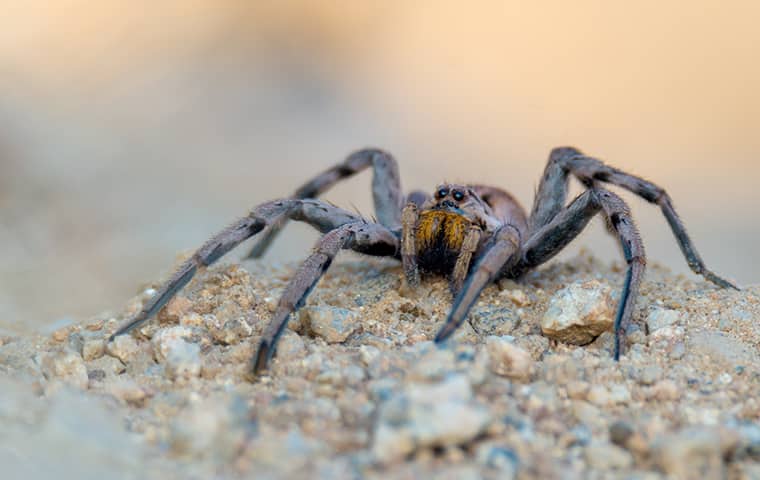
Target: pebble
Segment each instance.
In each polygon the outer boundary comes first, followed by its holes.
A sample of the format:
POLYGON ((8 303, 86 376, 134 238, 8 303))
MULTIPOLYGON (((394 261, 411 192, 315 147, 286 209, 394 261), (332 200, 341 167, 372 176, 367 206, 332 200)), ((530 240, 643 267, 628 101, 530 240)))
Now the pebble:
POLYGON ((585 459, 591 467, 601 470, 618 470, 630 468, 633 464, 633 456, 626 450, 614 444, 600 441, 592 441, 585 449, 585 459))
POLYGON ((326 306, 303 307, 300 313, 302 324, 308 325, 314 335, 322 338, 329 343, 341 343, 347 340, 350 335, 357 330, 360 326, 357 313, 351 310, 326 306))
POLYGON ((612 404, 613 402, 608 388, 602 385, 595 385, 590 388, 587 394, 587 400, 595 405, 600 406, 606 406, 612 404))
POLYGON ((647 365, 639 371, 637 380, 640 384, 645 385, 652 385, 663 376, 663 371, 661 367, 657 365, 647 365))
POLYGON ((492 372, 498 375, 521 380, 529 380, 530 377, 534 370, 534 360, 528 352, 517 346, 511 341, 505 337, 489 336, 486 340, 486 348, 490 361, 490 368, 492 372))
POLYGON ((717 479, 726 477, 726 470, 723 462, 724 454, 730 452, 738 442, 737 434, 724 429, 707 427, 690 427, 679 432, 667 435, 657 441, 653 449, 656 463, 666 473, 676 478, 694 478, 717 479))
POLYGON ((603 332, 610 329, 613 323, 615 304, 612 297, 612 289, 607 285, 594 280, 584 282, 576 282, 560 290, 550 299, 548 308, 541 321, 541 331, 548 337, 563 342, 578 345, 584 345, 590 343, 603 332))
POLYGON ((520 319, 513 307, 503 308, 505 307, 485 306, 478 306, 474 308, 469 317, 471 327, 480 335, 507 335, 513 332, 520 324, 520 319))
POLYGON ((667 379, 658 382, 652 387, 651 396, 656 399, 662 401, 671 401, 679 399, 681 394, 681 391, 678 386, 674 381, 667 379))
POLYGON ((81 356, 75 352, 69 351, 59 351, 46 354, 42 357, 41 364, 41 370, 46 379, 51 380, 60 380, 67 384, 71 385, 84 390, 88 388, 89 381, 87 369, 81 356))
POLYGON ((143 405, 144 401, 148 396, 146 391, 132 379, 126 378, 116 378, 104 384, 103 390, 114 397, 124 401, 125 402, 139 407, 143 405))
POLYGON ((651 334, 660 329, 667 327, 673 326, 679 323, 681 319, 681 313, 676 310, 658 307, 654 307, 649 313, 646 319, 646 324, 650 333, 651 334))
POLYGON ((105 341, 101 338, 85 338, 82 344, 81 352, 82 356, 85 361, 89 361, 94 360, 103 356, 105 351, 105 341))
POLYGON ((253 329, 250 323, 244 318, 237 318, 228 320, 219 328, 208 329, 212 336, 216 341, 222 344, 229 345, 236 344, 251 336, 253 332, 253 329))
POLYGON ((190 328, 182 326, 173 326, 158 330, 153 336, 151 340, 155 359, 159 362, 165 361, 169 353, 178 341, 185 341, 193 336, 193 330, 190 328))
POLYGON ((527 294, 523 291, 519 289, 507 289, 502 291, 500 295, 508 299, 517 306, 522 307, 530 306, 532 302, 527 294))
POLYGON ((254 425, 245 399, 237 395, 214 394, 206 398, 196 399, 175 416, 171 424, 168 442, 172 453, 179 456, 194 459, 211 459, 214 463, 222 465, 231 461, 239 454, 247 439, 252 436, 254 425))
POLYGON ((182 339, 176 338, 165 343, 164 359, 167 377, 173 380, 182 382, 199 376, 201 369, 200 349, 199 345, 193 343, 189 343, 182 339))
POLYGON ((498 478, 507 480, 516 478, 519 466, 519 458, 515 451, 504 445, 497 444, 492 442, 485 442, 478 445, 475 454, 476 462, 481 465, 485 466, 490 471, 498 474, 498 478))
POLYGON ((446 380, 432 384, 410 384, 403 392, 396 392, 380 406, 372 447, 373 458, 380 463, 387 463, 402 459, 418 448, 429 447, 445 447, 465 444, 484 431, 492 420, 490 413, 487 409, 473 401, 473 393, 466 375, 451 375, 446 380))
POLYGON ((140 352, 140 348, 135 339, 130 335, 127 334, 123 335, 119 335, 106 345, 105 349, 106 353, 118 359, 125 364, 133 360, 140 352))

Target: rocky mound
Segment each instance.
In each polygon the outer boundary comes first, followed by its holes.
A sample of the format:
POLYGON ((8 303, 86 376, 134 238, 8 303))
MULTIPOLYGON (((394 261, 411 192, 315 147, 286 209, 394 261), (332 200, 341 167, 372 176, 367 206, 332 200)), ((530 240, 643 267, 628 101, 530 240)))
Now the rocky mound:
POLYGON ((462 329, 441 348, 430 342, 451 307, 447 284, 441 279, 427 279, 417 292, 400 289, 401 268, 393 262, 357 259, 340 262, 329 271, 282 337, 268 376, 249 382, 250 357, 281 292, 294 270, 260 263, 216 267, 202 273, 154 319, 133 335, 105 341, 121 320, 137 311, 154 290, 147 288, 118 315, 106 314, 85 323, 66 327, 48 336, 0 338, 0 457, 7 478, 430 478, 760 478, 760 288, 750 287, 741 292, 720 290, 693 277, 676 276, 656 266, 649 269, 638 304, 637 325, 628 332, 628 351, 618 364, 612 360, 610 324, 624 272, 620 266, 605 266, 586 255, 532 273, 519 283, 504 281, 487 289, 462 329))

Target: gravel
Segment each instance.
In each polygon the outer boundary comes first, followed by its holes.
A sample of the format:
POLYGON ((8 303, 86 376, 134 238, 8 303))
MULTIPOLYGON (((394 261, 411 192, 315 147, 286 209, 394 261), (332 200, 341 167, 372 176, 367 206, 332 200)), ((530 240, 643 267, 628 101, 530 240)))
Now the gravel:
POLYGON ((137 311, 148 296, 145 292, 127 303, 121 315, 106 315, 30 337, 4 336, 0 342, 0 457, 7 478, 427 478, 754 478, 760 469, 760 287, 730 292, 650 265, 634 317, 638 325, 620 362, 611 360, 609 323, 625 270, 616 265, 606 267, 584 255, 531 273, 519 282, 505 281, 488 288, 455 338, 440 346, 431 342, 451 306, 445 279, 426 279, 416 292, 400 291, 401 268, 386 260, 345 260, 332 267, 282 336, 268 376, 249 381, 250 360, 279 294, 294 270, 258 262, 209 268, 198 277, 152 321, 134 333, 106 342, 120 320, 137 311))

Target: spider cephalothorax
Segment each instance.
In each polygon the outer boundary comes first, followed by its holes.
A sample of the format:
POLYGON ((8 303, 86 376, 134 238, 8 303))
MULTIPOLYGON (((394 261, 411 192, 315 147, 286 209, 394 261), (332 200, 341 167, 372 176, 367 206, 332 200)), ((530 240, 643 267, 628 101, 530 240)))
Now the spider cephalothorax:
POLYGON ((607 221, 611 232, 618 237, 628 269, 624 281, 614 326, 615 360, 622 354, 624 334, 632 316, 646 262, 643 245, 626 202, 601 184, 608 183, 630 191, 661 208, 690 267, 718 286, 732 288, 736 286, 707 269, 692 243, 665 190, 652 183, 609 166, 569 146, 552 150, 540 182, 529 217, 513 196, 498 188, 481 185, 439 185, 432 196, 416 191, 404 196, 401 189, 397 163, 388 153, 375 149, 364 149, 349 155, 345 161, 319 175, 299 188, 292 197, 264 203, 205 243, 159 290, 137 315, 119 328, 112 337, 127 332, 150 318, 190 280, 198 269, 210 265, 245 240, 263 231, 250 256, 257 257, 262 254, 288 219, 306 222, 324 234, 289 283, 261 339, 253 364, 255 375, 266 369, 289 317, 303 302, 341 249, 350 249, 368 255, 393 257, 402 261, 406 281, 411 288, 419 284, 420 272, 447 275, 454 295, 452 308, 446 322, 435 338, 436 342, 444 341, 461 324, 487 284, 499 278, 517 278, 553 257, 577 236, 595 215, 602 214, 607 221), (373 169, 373 193, 377 222, 372 222, 360 216, 315 198, 340 180, 369 167, 373 169), (569 176, 575 176, 587 189, 566 205, 569 176))

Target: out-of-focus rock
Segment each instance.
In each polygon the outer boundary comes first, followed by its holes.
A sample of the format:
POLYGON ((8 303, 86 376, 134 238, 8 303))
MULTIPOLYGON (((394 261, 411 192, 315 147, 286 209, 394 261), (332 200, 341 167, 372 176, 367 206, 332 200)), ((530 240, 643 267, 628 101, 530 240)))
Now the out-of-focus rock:
POLYGON ((411 384, 402 392, 397 392, 388 400, 382 404, 375 428, 372 450, 375 460, 381 463, 386 463, 401 459, 418 448, 425 447, 459 445, 468 442, 484 431, 491 421, 491 416, 488 410, 474 402, 472 390, 466 375, 454 375, 439 383, 433 384, 411 384))
POLYGON ((489 336, 486 340, 486 349, 488 353, 490 361, 490 369, 498 375, 516 379, 525 380, 529 379, 534 369, 534 360, 528 352, 517 346, 511 341, 503 337, 489 336))
POLYGON ((350 335, 360 327, 357 313, 351 310, 332 307, 314 306, 312 307, 304 307, 300 313, 302 323, 309 326, 314 335, 322 338, 329 343, 341 343, 347 340, 350 335))
POLYGON ((49 380, 59 380, 81 389, 87 389, 89 381, 86 367, 83 360, 80 355, 74 352, 64 350, 46 354, 42 357, 41 364, 42 374, 49 380))

